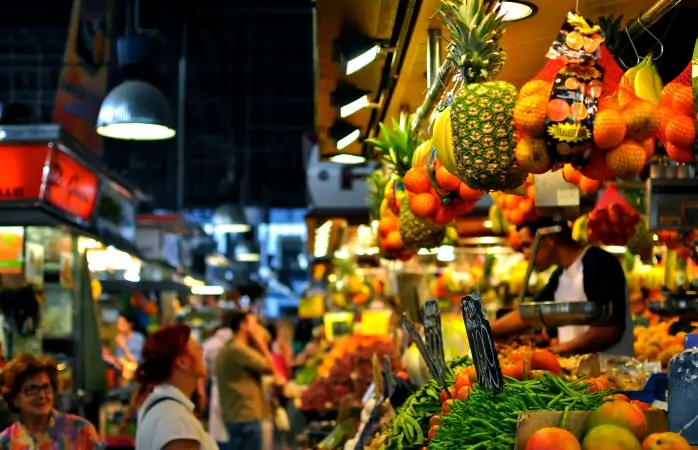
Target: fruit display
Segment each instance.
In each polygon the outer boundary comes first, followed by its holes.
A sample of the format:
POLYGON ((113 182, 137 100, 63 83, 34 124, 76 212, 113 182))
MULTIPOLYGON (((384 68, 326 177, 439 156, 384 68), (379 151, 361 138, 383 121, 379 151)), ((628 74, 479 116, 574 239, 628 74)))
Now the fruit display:
POLYGON ((605 45, 598 26, 593 25, 573 11, 568 16, 561 32, 548 54, 552 59, 536 77, 523 86, 513 113, 518 139, 515 155, 521 168, 532 174, 540 174, 566 165, 564 174, 566 181, 578 185, 584 193, 596 193, 601 187, 598 182, 609 181, 614 178, 631 179, 639 175, 654 151, 652 139, 659 126, 659 118, 654 105, 635 93, 637 88, 644 94, 647 90, 656 93, 661 87, 661 81, 651 63, 641 71, 642 75, 632 88, 624 89, 621 83, 622 72, 605 45), (596 69, 597 65, 603 67, 602 71, 596 69))
POLYGON ((538 215, 535 209, 535 187, 533 175, 529 175, 523 183, 524 190, 523 195, 518 195, 492 192, 491 196, 495 206, 500 210, 509 224, 517 226, 521 225, 526 222, 536 220, 538 215))
MULTIPOLYGON (((445 236, 445 227, 414 214, 408 201, 404 201, 404 197, 398 197, 399 192, 404 190, 403 179, 412 166, 413 157, 420 144, 418 136, 408 126, 404 131, 395 120, 390 129, 383 124, 380 125, 381 131, 380 137, 366 140, 382 153, 382 161, 397 177, 385 188, 392 193, 393 199, 388 198, 388 205, 398 217, 398 229, 401 243, 407 250, 416 251, 422 248, 431 248, 441 245, 445 236)), ((394 233, 392 239, 389 234, 386 239, 391 239, 396 246, 398 239, 394 233)))
MULTIPOLYGON (((397 414, 387 435, 387 439, 384 445, 386 449, 399 450, 423 446, 426 442, 428 432, 431 426, 430 419, 442 409, 442 388, 435 379, 430 379, 412 394, 407 399, 397 410, 397 414)), ((472 360, 466 356, 446 363, 448 369, 444 375, 448 384, 453 384, 457 381, 455 374, 468 367, 472 367, 472 360)))
POLYGON ((449 172, 436 157, 435 152, 430 152, 409 169, 402 180, 408 195, 410 209, 414 215, 420 218, 428 219, 441 226, 445 226, 456 218, 469 213, 474 209, 477 201, 485 195, 484 191, 475 190, 468 187, 456 176, 449 172))
POLYGON ((670 360, 684 349, 684 344, 685 332, 679 332, 674 335, 669 333, 670 326, 678 319, 672 319, 645 326, 635 326, 634 331, 634 348, 637 359, 641 361, 659 361, 666 368, 670 360))
POLYGON ((678 163, 689 163, 695 161, 694 144, 696 131, 695 126, 694 99, 691 77, 691 63, 675 80, 665 86, 660 95, 660 113, 661 119, 658 134, 659 139, 663 143, 669 158, 678 163))
POLYGON ((632 208, 613 185, 609 185, 595 207, 589 214, 586 223, 588 241, 609 245, 625 246, 635 235, 636 227, 641 218, 640 214, 632 208))
POLYGON ((383 257, 390 259, 397 258, 403 260, 409 260, 414 254, 405 249, 398 227, 398 205, 406 194, 399 189, 399 184, 385 171, 381 169, 375 171, 367 178, 368 198, 368 205, 372 218, 378 220, 377 241, 383 257))
POLYGON ((471 188, 486 191, 504 191, 518 188, 525 179, 525 172, 520 168, 514 153, 516 138, 513 126, 513 111, 517 98, 517 90, 512 84, 502 81, 491 81, 500 73, 505 61, 505 55, 501 49, 500 41, 507 24, 500 12, 501 4, 495 0, 473 0, 466 3, 443 1, 439 13, 451 36, 448 57, 458 68, 461 80, 460 86, 450 98, 452 102, 438 115, 434 124, 432 139, 439 159, 447 170, 458 177, 471 188))
POLYGON ((335 341, 328 352, 321 356, 322 361, 317 370, 318 377, 327 377, 338 360, 343 359, 354 354, 359 354, 363 355, 367 354, 371 355, 369 350, 375 346, 379 348, 385 348, 392 343, 390 339, 386 337, 374 336, 367 336, 359 334, 350 334, 335 341))
POLYGON ((374 354, 381 355, 392 355, 393 351, 392 340, 383 338, 367 337, 357 338, 353 336, 343 340, 349 344, 343 344, 340 350, 332 349, 329 357, 324 360, 318 371, 320 375, 304 392, 301 397, 301 409, 315 411, 336 410, 343 399, 352 394, 359 398, 364 395, 372 380, 373 373, 372 358, 374 354), (331 363, 326 364, 330 357, 332 357, 331 363), (342 354, 337 358, 333 353, 342 354), (325 372, 330 364, 329 371, 325 372))

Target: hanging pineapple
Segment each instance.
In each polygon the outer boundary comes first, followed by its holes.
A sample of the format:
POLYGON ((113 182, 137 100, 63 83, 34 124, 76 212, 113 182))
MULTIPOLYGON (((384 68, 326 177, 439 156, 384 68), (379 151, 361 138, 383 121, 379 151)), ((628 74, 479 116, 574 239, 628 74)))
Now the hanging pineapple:
POLYGON ((436 119, 433 132, 433 141, 439 157, 446 168, 472 188, 489 191, 503 191, 515 189, 524 182, 526 175, 519 166, 514 154, 516 138, 513 122, 513 109, 517 99, 517 90, 512 84, 502 81, 492 81, 500 72, 507 57, 498 44, 507 25, 500 11, 500 0, 463 0, 456 2, 444 0, 439 12, 451 36, 449 58, 458 68, 464 84, 455 94, 451 105, 439 114, 448 116, 436 119))
MULTIPOLYGON (((383 153, 382 160, 389 168, 393 170, 399 181, 393 189, 403 190, 401 181, 405 174, 411 167, 414 154, 421 143, 416 133, 411 130, 409 126, 403 130, 395 120, 393 120, 391 129, 380 123, 381 137, 368 140, 368 142, 383 153)), ((398 217, 399 231, 404 247, 409 250, 417 250, 421 248, 429 248, 441 245, 445 236, 445 228, 437 225, 428 220, 416 217, 412 212, 406 197, 398 198, 399 213, 398 217)))

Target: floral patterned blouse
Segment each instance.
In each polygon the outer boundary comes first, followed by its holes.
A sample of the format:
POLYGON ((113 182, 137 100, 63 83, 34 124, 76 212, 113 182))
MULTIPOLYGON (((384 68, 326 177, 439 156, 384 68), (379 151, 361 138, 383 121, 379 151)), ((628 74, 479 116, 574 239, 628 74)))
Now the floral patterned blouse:
POLYGON ((30 435, 19 420, 0 433, 0 450, 100 450, 106 447, 101 441, 100 437, 95 428, 91 423, 81 417, 69 414, 60 413, 54 410, 51 414, 49 420, 49 425, 46 435, 39 437, 30 435))

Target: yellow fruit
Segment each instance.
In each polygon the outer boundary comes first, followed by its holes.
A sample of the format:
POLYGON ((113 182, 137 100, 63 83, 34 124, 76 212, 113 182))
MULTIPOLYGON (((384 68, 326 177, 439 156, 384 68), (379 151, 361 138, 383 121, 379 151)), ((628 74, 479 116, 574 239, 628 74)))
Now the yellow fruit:
POLYGON ((519 93, 519 97, 522 97, 534 95, 543 95, 549 97, 552 87, 552 83, 547 82, 542 80, 531 80, 524 85, 521 89, 519 93))
POLYGON ((451 129, 451 107, 447 107, 438 115, 433 127, 432 142, 437 154, 439 160, 448 171, 454 175, 458 176, 458 170, 453 151, 453 139, 451 129))
POLYGON ((413 155, 412 162, 412 167, 417 166, 419 162, 421 162, 424 158, 428 156, 432 148, 432 141, 433 140, 429 139, 417 147, 413 155))
POLYGON ((622 142, 627 131, 627 126, 624 119, 618 111, 613 109, 607 109, 598 113, 594 122, 593 135, 593 141, 597 148, 601 150, 607 150, 616 146, 622 142))
POLYGON ((553 165, 544 140, 533 138, 528 136, 524 136, 517 145, 515 151, 515 155, 520 167, 527 173, 540 174, 547 172, 553 165))
POLYGON ((619 145, 610 150, 605 157, 606 164, 610 171, 617 177, 623 179, 631 179, 637 176, 642 170, 644 166, 646 156, 645 151, 640 144, 632 140, 626 139, 619 145))
POLYGON ((660 123, 660 117, 657 111, 657 108, 648 102, 644 101, 633 101, 624 108, 621 113, 626 123, 628 137, 640 141, 644 140, 654 135, 658 130, 660 123))
POLYGON ((548 96, 540 95, 520 96, 513 111, 514 122, 516 129, 519 133, 533 137, 541 136, 545 130, 546 109, 548 101, 548 96))

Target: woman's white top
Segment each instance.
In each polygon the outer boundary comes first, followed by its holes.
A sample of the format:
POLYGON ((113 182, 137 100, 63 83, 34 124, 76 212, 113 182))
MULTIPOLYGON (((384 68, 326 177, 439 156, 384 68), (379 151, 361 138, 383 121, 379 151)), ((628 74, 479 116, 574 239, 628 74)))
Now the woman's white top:
POLYGON ((189 398, 177 388, 171 385, 165 384, 155 387, 139 410, 136 440, 136 450, 160 450, 169 443, 176 440, 193 440, 199 442, 202 450, 217 450, 218 446, 213 437, 206 432, 201 423, 193 414, 194 405, 189 398), (166 399, 154 404, 158 399, 166 399), (153 404, 152 408, 148 407, 153 404))
POLYGON ((216 441, 222 443, 227 443, 229 439, 226 427, 222 417, 219 394, 218 381, 216 377, 215 364, 216 357, 223 346, 233 337, 233 333, 230 328, 226 327, 216 331, 216 333, 203 343, 204 361, 206 365, 207 372, 211 378, 211 389, 209 401, 209 415, 208 428, 209 432, 216 441))

